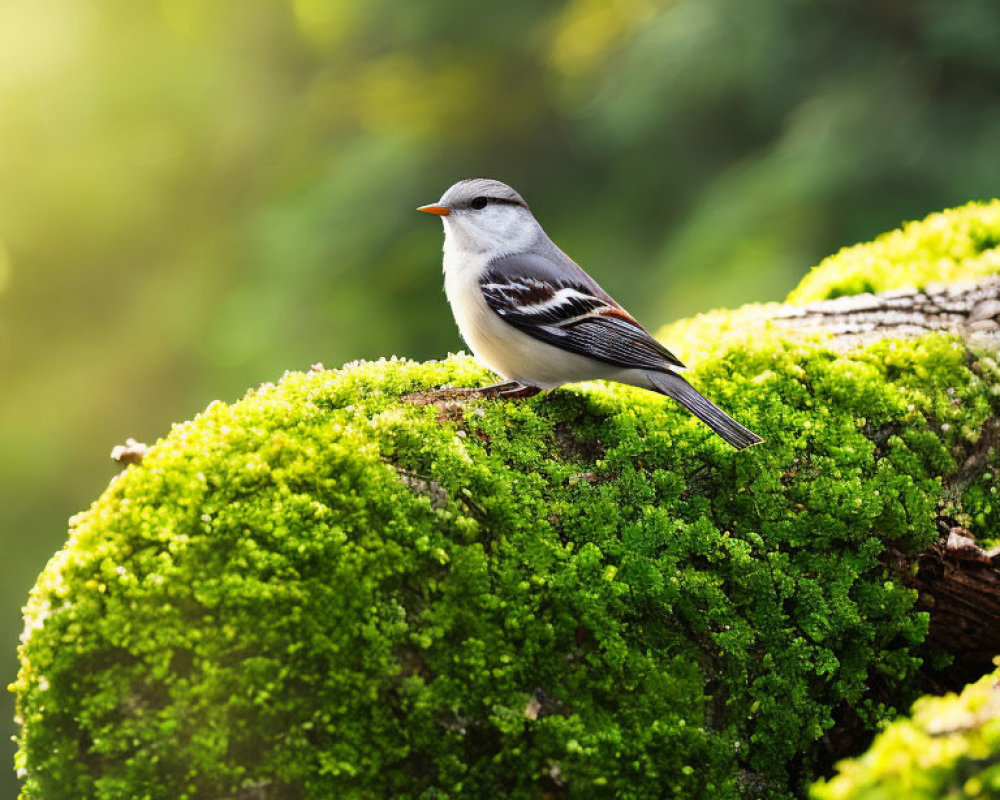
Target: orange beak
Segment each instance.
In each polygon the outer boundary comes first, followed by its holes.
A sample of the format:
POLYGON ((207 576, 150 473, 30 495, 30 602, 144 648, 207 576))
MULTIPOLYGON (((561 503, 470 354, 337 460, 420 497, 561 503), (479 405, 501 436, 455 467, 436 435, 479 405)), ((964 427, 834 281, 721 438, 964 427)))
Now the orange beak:
POLYGON ((439 205, 432 204, 419 207, 417 210, 423 212, 440 216, 447 216, 451 213, 449 208, 439 205))

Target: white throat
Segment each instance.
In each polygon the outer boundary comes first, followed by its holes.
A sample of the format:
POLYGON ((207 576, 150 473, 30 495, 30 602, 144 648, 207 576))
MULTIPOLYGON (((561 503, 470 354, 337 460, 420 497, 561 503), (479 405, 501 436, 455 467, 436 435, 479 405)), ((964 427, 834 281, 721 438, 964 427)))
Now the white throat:
POLYGON ((443 268, 446 275, 471 271, 478 274, 491 261, 508 254, 527 251, 543 234, 538 224, 530 214, 510 207, 500 207, 479 212, 472 216, 464 214, 458 218, 448 217, 443 218, 445 235, 443 268))

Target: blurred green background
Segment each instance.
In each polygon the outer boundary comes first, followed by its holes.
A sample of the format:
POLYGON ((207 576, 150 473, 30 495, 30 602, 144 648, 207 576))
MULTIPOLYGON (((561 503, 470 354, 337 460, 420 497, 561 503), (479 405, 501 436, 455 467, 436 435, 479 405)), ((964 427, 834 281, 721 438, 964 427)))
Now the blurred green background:
MULTIPOLYGON (((414 211, 461 177, 484 175, 508 181, 523 193, 550 234, 649 326, 715 306, 781 298, 821 256, 933 210, 997 194, 1000 176, 1000 3, 991 0, 585 0, 458 3, 441 0, 0 0, 0 683, 13 678, 21 605, 40 568, 64 540, 67 517, 89 504, 116 471, 107 452, 130 435, 150 442, 215 399, 234 400, 247 388, 291 369, 387 355, 434 358, 461 347, 441 290, 439 223, 414 211)), ((3 733, 12 733, 12 703, 3 697, 3 733)), ((13 774, 0 776, 0 796, 14 794, 13 774)))

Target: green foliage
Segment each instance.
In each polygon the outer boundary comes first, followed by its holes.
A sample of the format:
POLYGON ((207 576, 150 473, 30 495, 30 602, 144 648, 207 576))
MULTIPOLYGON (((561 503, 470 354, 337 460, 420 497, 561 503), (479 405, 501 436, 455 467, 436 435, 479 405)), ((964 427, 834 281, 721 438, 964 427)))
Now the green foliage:
POLYGON ((874 242, 847 248, 821 262, 788 297, 790 303, 803 303, 842 296, 900 288, 922 288, 933 282, 949 282, 958 279, 1000 274, 1000 198, 989 203, 975 203, 931 215, 923 220, 906 224, 902 228, 882 235, 874 242))
POLYGON ((948 476, 998 407, 996 364, 970 369, 962 344, 944 336, 878 344, 848 356, 778 334, 747 331, 741 343, 726 340, 694 371, 694 383, 767 438, 766 445, 739 455, 663 398, 623 386, 590 385, 522 403, 478 403, 450 411, 399 403, 399 394, 443 383, 470 384, 486 378, 470 361, 357 363, 336 371, 293 373, 229 406, 218 402, 159 442, 140 466, 128 468, 90 509, 73 519, 69 543, 49 564, 30 597, 17 684, 24 800, 91 797, 222 798, 250 785, 305 798, 573 797, 789 797, 813 775, 817 740, 847 714, 871 726, 909 697, 928 618, 914 610, 914 594, 878 560, 887 544, 910 551, 929 544, 948 476))
POLYGON ((813 787, 812 796, 817 800, 937 800, 941 798, 968 798, 972 800, 995 800, 1000 797, 1000 673, 994 673, 965 688, 960 695, 921 698, 914 706, 911 717, 894 722, 879 736, 865 756, 838 764, 839 776, 813 787))

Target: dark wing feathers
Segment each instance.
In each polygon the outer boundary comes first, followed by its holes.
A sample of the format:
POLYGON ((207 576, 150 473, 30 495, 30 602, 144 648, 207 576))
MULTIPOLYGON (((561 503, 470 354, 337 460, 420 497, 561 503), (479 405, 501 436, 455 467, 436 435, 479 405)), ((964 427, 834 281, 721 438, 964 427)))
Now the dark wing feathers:
POLYGON ((557 263, 546 257, 532 254, 518 254, 494 260, 481 281, 482 291, 489 307, 511 325, 543 342, 620 367, 663 370, 684 365, 655 339, 571 260, 563 256, 569 264, 557 263))
POLYGON ((627 367, 660 370, 684 366, 673 354, 654 339, 635 322, 629 323, 619 318, 601 316, 572 325, 570 339, 572 345, 566 348, 616 365, 627 367))

